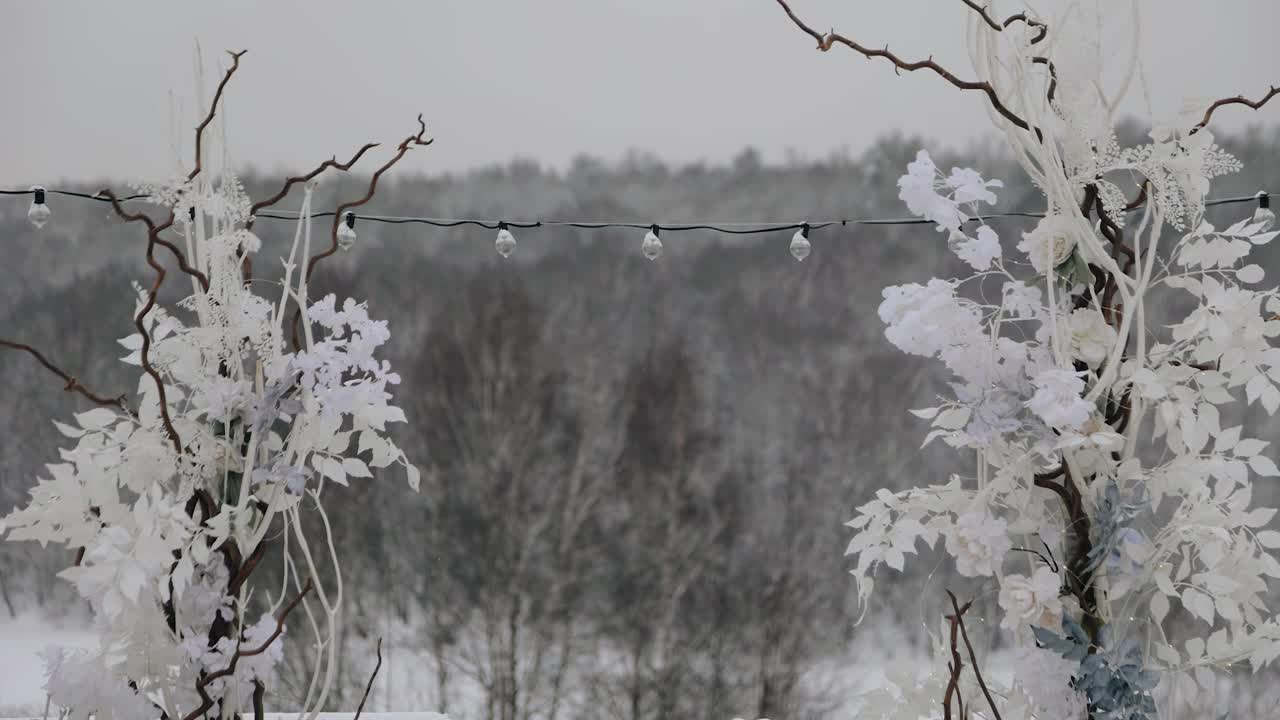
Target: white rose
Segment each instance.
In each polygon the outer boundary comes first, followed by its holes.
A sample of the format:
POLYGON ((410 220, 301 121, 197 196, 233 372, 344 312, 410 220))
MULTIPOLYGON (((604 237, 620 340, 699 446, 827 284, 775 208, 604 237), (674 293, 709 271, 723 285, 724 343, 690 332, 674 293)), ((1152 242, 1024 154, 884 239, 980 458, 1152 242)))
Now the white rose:
POLYGON ((1023 625, 1035 625, 1056 631, 1061 625, 1063 607, 1059 594, 1061 584, 1059 576, 1047 567, 1039 567, 1030 578, 1023 575, 1007 575, 1000 590, 998 602, 1005 614, 1000 626, 1013 631, 1023 625))
POLYGON ((1102 313, 1094 308, 1078 308, 1071 313, 1068 323, 1070 334, 1070 347, 1072 355, 1096 368, 1107 358, 1114 346, 1117 338, 1116 330, 1108 325, 1102 313))
POLYGON ((946 537, 946 549, 955 559, 958 573, 969 577, 992 576, 1012 546, 1007 536, 1007 524, 1003 519, 990 517, 981 512, 970 512, 958 517, 955 524, 948 531, 946 537))
POLYGON ((1075 226, 1068 217, 1057 215, 1043 217, 1032 232, 1023 234, 1023 240, 1017 247, 1028 254, 1031 263, 1038 273, 1047 273, 1051 268, 1055 268, 1070 256, 1076 245, 1075 234, 1075 226))

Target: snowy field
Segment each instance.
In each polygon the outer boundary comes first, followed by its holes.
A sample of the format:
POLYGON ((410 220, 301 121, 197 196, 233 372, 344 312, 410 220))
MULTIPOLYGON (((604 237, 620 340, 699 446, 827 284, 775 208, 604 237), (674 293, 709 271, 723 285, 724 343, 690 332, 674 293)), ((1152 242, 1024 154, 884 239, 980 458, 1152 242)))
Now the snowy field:
POLYGON ((45 704, 44 681, 44 664, 39 655, 50 645, 89 648, 95 644, 93 637, 84 627, 49 621, 34 613, 25 612, 15 618, 7 617, 0 618, 0 689, 0 717, 42 712, 45 704))

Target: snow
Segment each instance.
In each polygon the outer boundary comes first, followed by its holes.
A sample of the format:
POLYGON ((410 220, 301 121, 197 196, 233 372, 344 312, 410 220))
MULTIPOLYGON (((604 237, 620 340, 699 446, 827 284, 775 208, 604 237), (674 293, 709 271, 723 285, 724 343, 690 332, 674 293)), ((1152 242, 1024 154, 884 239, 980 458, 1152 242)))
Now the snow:
POLYGON ((25 713, 42 713, 45 705, 44 682, 44 662, 38 655, 50 645, 90 648, 96 644, 93 634, 84 626, 71 621, 58 622, 43 618, 30 611, 14 617, 0 617, 0 677, 0 716, 25 713))

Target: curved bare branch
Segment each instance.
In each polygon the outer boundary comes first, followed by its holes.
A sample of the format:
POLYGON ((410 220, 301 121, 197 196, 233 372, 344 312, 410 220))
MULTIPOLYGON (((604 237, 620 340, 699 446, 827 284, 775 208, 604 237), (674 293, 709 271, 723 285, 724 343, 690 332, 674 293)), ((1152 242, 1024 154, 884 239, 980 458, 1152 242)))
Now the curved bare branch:
POLYGON ((367 143, 357 151, 351 159, 345 163, 338 163, 335 156, 324 162, 307 174, 287 178, 281 189, 273 196, 255 203, 250 208, 250 218, 247 224, 248 229, 252 227, 256 213, 260 210, 273 205, 283 199, 295 184, 309 181, 313 179, 326 169, 332 168, 347 172, 368 150, 378 147, 380 143, 367 143))
POLYGON ((189 265, 185 256, 179 248, 171 242, 159 237, 159 233, 171 226, 173 222, 172 214, 168 221, 158 228, 154 220, 144 213, 140 212, 129 212, 124 209, 116 195, 109 189, 100 190, 97 194, 108 199, 117 215, 128 222, 141 222, 146 225, 150 236, 154 235, 154 243, 163 246, 174 256, 181 271, 197 280, 204 291, 209 291, 209 282, 207 276, 197 269, 189 265))
POLYGON ((412 147, 430 145, 434 140, 425 138, 426 130, 422 115, 418 114, 419 131, 415 134, 407 137, 397 146, 397 153, 372 174, 365 194, 362 198, 339 205, 335 211, 331 228, 331 244, 329 248, 311 257, 307 263, 306 278, 310 279, 318 262, 336 253, 338 249, 337 233, 346 211, 366 204, 374 195, 378 181, 383 174, 397 164, 412 147))
POLYGON ((983 93, 991 104, 994 110, 1018 128, 1035 133, 1041 140, 1043 136, 1039 128, 1032 128, 1029 123, 1015 113, 1006 106, 990 83, 964 80, 933 61, 932 57, 923 61, 908 62, 895 54, 886 47, 882 49, 870 48, 833 31, 824 35, 811 28, 794 13, 785 0, 775 0, 795 25, 815 40, 819 50, 828 51, 836 43, 844 45, 868 58, 883 57, 895 66, 895 71, 906 71, 929 70, 961 90, 975 91, 983 93))
POLYGON ((43 366, 66 382, 64 390, 68 392, 75 392, 95 403, 103 405, 119 406, 132 416, 134 412, 126 405, 126 394, 121 394, 115 397, 107 397, 99 395, 91 391, 83 385, 73 376, 52 363, 41 352, 29 345, 8 340, 0 339, 0 346, 27 352, 31 355, 43 366))
POLYGON ((1207 109, 1201 121, 1190 130, 1189 134, 1194 134, 1205 128, 1209 123, 1214 112, 1221 107, 1236 104, 1244 105, 1257 111, 1280 92, 1280 86, 1272 85, 1267 93, 1257 101, 1249 100, 1243 95, 1217 100, 1207 109))
POLYGON ((243 50, 238 52, 228 51, 233 60, 231 67, 227 70, 217 88, 206 117, 196 128, 195 149, 195 166, 187 177, 188 181, 194 179, 200 172, 202 168, 202 150, 203 134, 205 130, 215 117, 218 104, 224 90, 230 79, 238 68, 240 59, 248 50, 243 50))

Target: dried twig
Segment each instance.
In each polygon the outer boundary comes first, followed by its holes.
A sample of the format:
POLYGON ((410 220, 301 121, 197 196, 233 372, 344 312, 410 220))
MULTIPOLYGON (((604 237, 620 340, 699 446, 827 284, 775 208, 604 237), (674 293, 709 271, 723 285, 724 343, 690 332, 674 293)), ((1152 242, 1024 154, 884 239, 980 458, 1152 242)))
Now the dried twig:
POLYGON ((976 12, 990 28, 996 31, 1002 31, 1017 22, 1023 22, 1029 27, 1039 29, 1037 34, 1029 43, 1033 45, 1039 43, 1047 37, 1048 27, 1043 22, 1029 18, 1025 13, 1019 13, 1006 18, 1001 24, 988 14, 989 7, 979 5, 973 0, 961 0, 968 6, 976 12))
POLYGON ((201 698, 201 705, 185 716, 182 720, 195 720, 212 708, 215 702, 208 693, 207 688, 214 681, 233 674, 240 658, 255 656, 264 653, 284 631, 284 623, 288 616, 314 587, 309 577, 300 592, 289 604, 285 606, 277 617, 277 624, 275 630, 259 647, 246 651, 238 648, 232 656, 227 667, 206 676, 197 681, 196 689, 201 698))
POLYGON ((426 129, 421 113, 418 117, 419 131, 415 134, 407 137, 398 145, 397 153, 379 168, 371 177, 365 194, 362 198, 339 205, 334 213, 331 231, 331 244, 329 248, 309 258, 305 278, 310 279, 318 262, 336 253, 338 249, 337 233, 347 211, 365 204, 373 197, 379 178, 401 160, 411 147, 430 145, 434 140, 425 138, 426 129))
POLYGON ((7 340, 0 339, 0 345, 12 349, 25 351, 31 355, 43 366, 66 382, 64 390, 68 392, 75 392, 95 403, 103 405, 119 406, 132 416, 134 412, 126 405, 126 398, 124 394, 114 397, 105 397, 91 391, 80 383, 75 377, 55 365, 40 352, 32 346, 7 340))
POLYGON ((240 59, 248 50, 243 50, 238 52, 228 51, 233 59, 231 67, 227 70, 217 88, 206 117, 196 128, 195 147, 195 166, 187 177, 188 181, 193 180, 200 172, 202 168, 202 150, 203 134, 205 130, 215 117, 218 104, 226 86, 231 78, 238 68, 240 59))
POLYGON ((1002 720, 993 698, 983 679, 973 647, 967 635, 967 630, 964 624, 963 617, 964 612, 971 606, 970 602, 961 607, 953 593, 948 589, 946 592, 951 602, 955 613, 952 625, 951 645, 954 658, 958 658, 955 641, 955 630, 958 626, 969 655, 973 672, 994 716, 994 720, 1002 720))
POLYGON ((897 56, 886 47, 881 49, 867 47, 833 31, 823 35, 804 23, 791 9, 785 0, 775 0, 795 25, 815 40, 819 50, 827 51, 836 43, 842 44, 868 58, 882 57, 894 64, 896 70, 914 71, 925 69, 932 71, 956 87, 963 90, 978 91, 984 93, 995 110, 1013 124, 1021 129, 1035 132, 1038 138, 1042 138, 1042 132, 1037 128, 1033 128, 1022 118, 1009 109, 1003 102, 989 82, 982 82, 962 80, 953 73, 934 62, 932 57, 924 61, 908 62, 897 56))
POLYGON ((955 698, 958 709, 958 715, 963 720, 965 715, 964 710, 964 703, 959 691, 959 683, 963 664, 958 648, 958 639, 957 635, 960 615, 969 609, 971 603, 967 603, 963 608, 956 610, 955 614, 945 616, 950 623, 949 644, 952 657, 948 665, 950 676, 943 698, 944 714, 944 720, 952 720, 952 698, 955 698))
POLYGON ((146 261, 156 274, 155 280, 148 293, 147 301, 135 317, 135 326, 143 339, 140 354, 142 367, 147 374, 151 376, 157 387, 160 415, 167 434, 178 455, 183 455, 183 447, 177 431, 172 422, 168 409, 165 385, 158 371, 151 365, 149 355, 152 341, 143 321, 157 303, 158 293, 166 274, 164 267, 156 260, 154 253, 157 244, 164 244, 159 239, 159 234, 173 225, 175 218, 171 209, 166 221, 158 225, 145 213, 129 213, 121 207, 119 201, 111 191, 105 189, 101 194, 109 199, 118 214, 129 221, 136 221, 144 223, 148 230, 148 241, 146 255, 146 261))
POLYGON ((382 654, 381 652, 382 638, 379 637, 376 650, 377 654, 377 662, 373 671, 369 679, 355 714, 352 720, 359 720, 369 694, 382 664, 382 654))
POLYGON ((157 227, 153 219, 144 213, 126 211, 113 191, 105 188, 97 194, 108 199, 117 215, 127 222, 143 222, 148 228, 149 232, 154 230, 154 242, 165 248, 174 256, 181 271, 197 280, 203 290, 207 292, 210 286, 207 276, 197 269, 189 265, 185 256, 181 250, 171 242, 158 236, 160 232, 172 226, 175 218, 171 217, 164 223, 157 227))
MULTIPOLYGON (((362 198, 339 205, 335 211, 331 231, 331 243, 329 247, 309 258, 305 269, 305 279, 310 280, 317 264, 322 260, 335 254, 338 249, 338 231, 347 211, 365 204, 373 197, 380 177, 402 159, 411 147, 431 145, 434 140, 425 138, 426 130, 422 115, 417 118, 420 130, 415 134, 407 137, 398 145, 396 154, 375 171, 371 177, 365 194, 362 198)), ((295 348, 300 347, 298 332, 301 316, 300 308, 293 316, 292 329, 292 341, 295 348)), ((351 162, 353 163, 365 150, 361 150, 351 162)))
POLYGON ((1190 130, 1189 134, 1194 134, 1205 128, 1209 123, 1214 112, 1221 107, 1234 104, 1239 104, 1247 106, 1255 110, 1259 109, 1274 97, 1280 93, 1280 86, 1273 85, 1263 97, 1256 101, 1249 100, 1244 95, 1217 100, 1207 109, 1201 121, 1190 130))
POLYGON ((336 155, 324 162, 307 174, 287 178, 283 186, 275 195, 255 203, 250 208, 250 217, 246 228, 251 228, 254 222, 256 213, 261 210, 271 206, 283 199, 295 184, 311 181, 326 169, 332 168, 347 172, 368 150, 378 147, 379 143, 367 143, 355 153, 351 159, 345 163, 336 162, 336 155))

